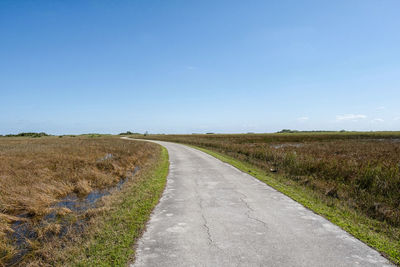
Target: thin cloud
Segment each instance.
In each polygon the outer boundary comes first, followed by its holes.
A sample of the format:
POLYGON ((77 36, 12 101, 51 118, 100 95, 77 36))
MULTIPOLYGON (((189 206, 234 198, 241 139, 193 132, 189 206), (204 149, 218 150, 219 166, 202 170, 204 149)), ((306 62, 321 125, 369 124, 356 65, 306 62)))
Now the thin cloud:
POLYGON ((366 119, 367 117, 366 115, 360 114, 346 114, 342 115, 337 115, 336 118, 337 121, 357 121, 361 119, 366 119))
POLYGON ((187 66, 186 69, 189 70, 194 70, 198 68, 194 66, 193 66, 187 66))
POLYGON ((304 122, 309 120, 309 117, 303 116, 305 117, 299 117, 297 120, 300 122, 304 122))
POLYGON ((376 123, 384 122, 384 120, 380 118, 376 118, 372 120, 371 121, 371 122, 376 123))
POLYGON ((395 117, 394 120, 396 121, 400 120, 400 117, 395 117))
POLYGON ((377 107, 376 110, 380 111, 378 110, 384 110, 387 108, 384 106, 379 106, 381 107, 377 107))

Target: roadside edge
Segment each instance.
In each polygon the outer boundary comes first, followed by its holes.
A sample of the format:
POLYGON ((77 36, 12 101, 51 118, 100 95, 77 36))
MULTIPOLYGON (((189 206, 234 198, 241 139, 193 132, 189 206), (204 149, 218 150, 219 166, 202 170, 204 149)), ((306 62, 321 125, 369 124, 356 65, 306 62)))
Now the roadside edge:
POLYGON ((277 175, 270 175, 266 174, 265 170, 255 167, 248 163, 240 161, 229 156, 200 147, 184 144, 187 146, 197 149, 210 155, 222 161, 231 165, 239 170, 249 174, 296 201, 317 214, 322 216, 366 244, 380 252, 384 256, 390 260, 396 265, 400 266, 400 242, 390 239, 371 230, 370 227, 375 221, 340 204, 334 205, 330 206, 320 200, 314 192, 308 188, 285 184, 283 179, 277 175))

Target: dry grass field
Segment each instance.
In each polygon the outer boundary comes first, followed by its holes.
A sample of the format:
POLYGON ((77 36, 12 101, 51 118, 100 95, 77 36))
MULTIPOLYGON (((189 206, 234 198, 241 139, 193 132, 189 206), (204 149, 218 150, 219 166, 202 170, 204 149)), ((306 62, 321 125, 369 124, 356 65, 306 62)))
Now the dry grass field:
POLYGON ((252 164, 269 172, 272 171, 284 176, 291 181, 313 189, 325 200, 338 199, 342 202, 372 218, 386 222, 390 225, 400 228, 400 132, 353 133, 298 133, 258 134, 226 135, 211 134, 201 135, 151 135, 146 138, 184 143, 213 150, 252 164))
MULTIPOLYGON (((121 181, 134 175, 133 170, 137 171, 139 167, 144 169, 149 161, 157 160, 160 150, 156 145, 145 142, 134 142, 112 137, 98 137, 94 138, 84 137, 54 137, 28 138, 0 138, 0 266, 14 263, 19 265, 25 256, 35 254, 35 250, 39 250, 45 241, 48 251, 41 255, 51 254, 51 242, 55 240, 57 236, 65 236, 65 223, 77 225, 77 216, 93 216, 93 206, 87 207, 68 206, 73 200, 78 201, 88 196, 95 197, 108 193, 107 190, 116 186, 121 186, 121 181), (62 218, 69 218, 68 222, 62 218)), ((93 201, 85 201, 82 205, 93 204, 93 201)))

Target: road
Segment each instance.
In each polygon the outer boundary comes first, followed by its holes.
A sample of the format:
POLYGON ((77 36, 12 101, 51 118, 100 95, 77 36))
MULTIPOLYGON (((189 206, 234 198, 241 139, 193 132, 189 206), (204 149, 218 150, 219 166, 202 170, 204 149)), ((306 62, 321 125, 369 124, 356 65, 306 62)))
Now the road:
POLYGON ((393 266, 376 251, 325 219, 315 214, 298 203, 249 175, 201 151, 179 144, 164 142, 155 142, 167 148, 170 159, 170 169, 166 188, 160 201, 153 212, 146 231, 138 243, 135 262, 131 267, 142 266, 296 266, 393 266))

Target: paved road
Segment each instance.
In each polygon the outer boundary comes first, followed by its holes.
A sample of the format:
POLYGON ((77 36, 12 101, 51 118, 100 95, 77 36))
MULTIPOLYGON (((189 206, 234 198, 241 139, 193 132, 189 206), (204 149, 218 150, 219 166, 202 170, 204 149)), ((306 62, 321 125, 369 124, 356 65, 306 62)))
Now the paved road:
POLYGON ((170 156, 170 171, 166 188, 160 202, 155 209, 143 237, 139 240, 135 263, 132 266, 287 266, 391 266, 389 262, 377 252, 328 221, 287 197, 249 175, 202 152, 183 145, 165 142, 157 142, 167 148, 170 156))

